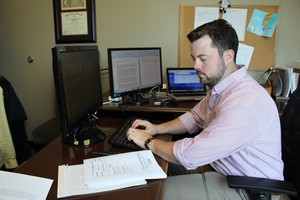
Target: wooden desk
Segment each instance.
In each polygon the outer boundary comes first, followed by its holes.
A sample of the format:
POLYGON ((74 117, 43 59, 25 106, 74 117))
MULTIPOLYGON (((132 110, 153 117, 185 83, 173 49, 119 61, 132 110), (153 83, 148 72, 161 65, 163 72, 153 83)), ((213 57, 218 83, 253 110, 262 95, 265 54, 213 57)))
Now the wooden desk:
MULTIPOLYGON (((101 112, 104 116, 122 116, 128 114, 132 114, 138 117, 143 118, 163 120, 171 120, 188 111, 196 105, 199 101, 181 101, 177 102, 177 105, 173 106, 162 106, 164 105, 158 106, 154 105, 153 98, 150 98, 150 102, 148 104, 137 106, 133 105, 119 104, 115 103, 111 103, 104 105, 100 108, 101 112)), ((278 109, 279 115, 281 115, 286 105, 287 101, 288 100, 284 100, 276 99, 275 102, 278 109)), ((108 99, 109 93, 105 93, 104 95, 104 99, 108 99)))
MULTIPOLYGON (((54 180, 48 195, 47 200, 57 200, 57 188, 58 166, 64 164, 83 164, 83 159, 88 158, 97 157, 99 156, 92 152, 127 152, 132 150, 119 147, 114 147, 108 144, 107 140, 117 127, 124 123, 125 119, 119 118, 102 118, 100 124, 101 127, 106 135, 106 141, 90 147, 82 147, 70 146, 63 143, 61 135, 36 154, 17 168, 16 167, 15 172, 53 179, 54 180)), ((108 200, 124 199, 137 200, 143 199, 148 200, 161 199, 164 191, 165 180, 149 180, 147 186, 142 188, 123 189, 110 192, 106 192, 82 196, 80 199, 99 200, 103 199, 108 200)), ((168 163, 161 158, 155 155, 156 160, 165 172, 167 171, 168 163)), ((170 136, 166 135, 159 137, 165 140, 170 140, 170 136)), ((78 199, 78 197, 70 197, 66 199, 78 199)), ((37 185, 32 187, 38 187, 37 185)))

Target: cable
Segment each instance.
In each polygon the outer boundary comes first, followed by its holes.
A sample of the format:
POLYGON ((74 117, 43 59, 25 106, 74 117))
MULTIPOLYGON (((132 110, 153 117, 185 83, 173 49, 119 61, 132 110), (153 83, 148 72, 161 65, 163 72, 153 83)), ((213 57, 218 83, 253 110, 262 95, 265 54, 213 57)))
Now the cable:
POLYGON ((108 102, 103 102, 103 105, 106 105, 112 103, 114 101, 106 101, 108 102))
MULTIPOLYGON (((158 94, 159 96, 160 88, 159 86, 156 86, 154 87, 150 90, 148 94, 140 93, 140 95, 144 98, 148 98, 153 97, 151 96, 156 94, 153 92, 153 90, 158 89, 158 94)), ((157 94, 156 96, 158 97, 157 94)))

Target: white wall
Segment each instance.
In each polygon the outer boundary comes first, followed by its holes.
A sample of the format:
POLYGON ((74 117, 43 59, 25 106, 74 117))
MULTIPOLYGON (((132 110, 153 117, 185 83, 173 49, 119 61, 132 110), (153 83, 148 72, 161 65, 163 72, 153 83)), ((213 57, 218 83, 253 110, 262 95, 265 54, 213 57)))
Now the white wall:
MULTIPOLYGON (((28 116, 26 123, 26 127, 29 139, 31 139, 32 130, 45 121, 55 116, 55 94, 52 71, 52 63, 51 48, 55 46, 53 11, 52 0, 0 0, 0 56, 1 60, 0 65, 0 74, 9 80, 13 86, 23 105, 28 116), (31 55, 34 59, 34 63, 27 63, 27 57, 31 55)), ((219 1, 201 0, 96 0, 96 14, 97 42, 101 55, 101 68, 107 68, 107 60, 106 49, 110 47, 145 46, 161 46, 163 51, 163 67, 177 67, 178 42, 179 4, 188 4, 217 5, 219 1)), ((276 66, 282 65, 283 66, 291 65, 293 61, 300 60, 300 39, 298 36, 300 29, 296 22, 300 19, 300 14, 298 10, 300 7, 300 0, 254 0, 250 1, 236 0, 230 0, 232 5, 281 5, 281 16, 280 20, 276 59, 276 66)), ((103 74, 103 87, 106 92, 109 88, 107 74, 103 74)), ((257 75, 256 71, 250 74, 257 75)))

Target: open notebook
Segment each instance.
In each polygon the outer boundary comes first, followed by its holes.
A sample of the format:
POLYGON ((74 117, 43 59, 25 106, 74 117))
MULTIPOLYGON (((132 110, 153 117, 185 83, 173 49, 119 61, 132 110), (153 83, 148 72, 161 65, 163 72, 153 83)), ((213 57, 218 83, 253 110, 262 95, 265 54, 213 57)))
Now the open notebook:
POLYGON ((206 87, 204 84, 200 83, 199 77, 198 77, 195 69, 191 68, 167 68, 166 74, 167 76, 167 87, 169 95, 173 97, 176 100, 201 100, 206 94, 206 87))

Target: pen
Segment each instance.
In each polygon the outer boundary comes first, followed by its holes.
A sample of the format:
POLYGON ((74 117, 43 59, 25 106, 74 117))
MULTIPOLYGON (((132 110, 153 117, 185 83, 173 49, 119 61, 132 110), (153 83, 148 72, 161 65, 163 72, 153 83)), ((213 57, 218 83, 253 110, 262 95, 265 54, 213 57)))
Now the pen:
POLYGON ((92 154, 94 154, 102 156, 106 156, 115 154, 117 153, 111 152, 99 152, 93 151, 92 154))

